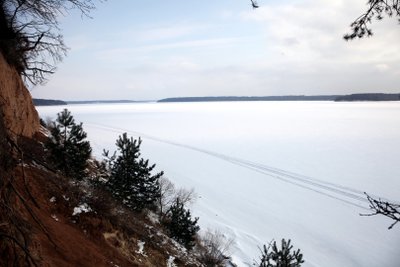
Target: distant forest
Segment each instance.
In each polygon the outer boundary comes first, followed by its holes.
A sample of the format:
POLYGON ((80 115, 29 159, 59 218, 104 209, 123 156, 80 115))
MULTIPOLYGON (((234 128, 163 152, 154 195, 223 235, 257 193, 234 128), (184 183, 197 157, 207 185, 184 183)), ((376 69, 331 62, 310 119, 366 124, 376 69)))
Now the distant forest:
POLYGON ((33 98, 33 104, 36 106, 44 106, 61 105, 66 105, 68 104, 64 101, 60 100, 40 99, 33 98))
POLYGON ((238 97, 234 96, 207 97, 186 97, 168 98, 157 101, 160 102, 198 102, 233 101, 400 101, 400 94, 371 93, 364 93, 362 94, 340 95, 316 95, 312 96, 300 95, 278 96, 251 97, 247 96, 238 97))
POLYGON ((125 100, 89 100, 85 101, 67 101, 68 104, 109 104, 126 103, 132 103, 143 102, 145 101, 141 101, 125 100))
POLYGON ((400 101, 400 94, 394 94, 374 93, 366 93, 364 94, 354 94, 341 96, 335 99, 335 101, 400 101))
POLYGON ((168 98, 157 101, 159 102, 200 102, 233 101, 334 101, 341 95, 320 95, 314 96, 296 95, 291 96, 266 96, 262 97, 252 96, 230 96, 208 97, 186 97, 168 98))
POLYGON ((35 106, 44 106, 59 105, 78 104, 100 104, 109 103, 113 104, 118 103, 130 103, 145 102, 143 101, 123 100, 101 100, 73 101, 52 100, 50 99, 37 99, 33 98, 33 102, 35 106))

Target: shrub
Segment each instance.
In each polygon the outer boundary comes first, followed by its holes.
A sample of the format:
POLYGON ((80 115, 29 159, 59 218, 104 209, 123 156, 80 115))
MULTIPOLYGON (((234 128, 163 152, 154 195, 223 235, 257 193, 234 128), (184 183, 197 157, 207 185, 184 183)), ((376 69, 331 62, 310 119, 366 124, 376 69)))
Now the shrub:
POLYGON ((227 239, 221 232, 217 231, 212 232, 208 230, 201 239, 200 257, 201 261, 205 266, 210 267, 222 266, 226 266, 226 260, 231 256, 227 254, 229 254, 230 248, 233 243, 234 239, 227 239))
POLYGON ((171 207, 166 217, 163 222, 167 229, 169 233, 170 237, 171 237, 183 245, 188 249, 194 248, 195 243, 195 237, 196 233, 201 229, 197 224, 199 217, 192 220, 190 210, 185 209, 184 205, 177 199, 175 203, 171 207))
POLYGON ((300 267, 303 262, 304 264, 303 256, 300 252, 300 250, 292 251, 293 247, 291 244, 291 240, 286 241, 285 239, 282 239, 280 248, 277 247, 276 241, 271 242, 268 246, 264 245, 263 248, 262 254, 260 258, 261 262, 257 265, 260 267, 300 267))

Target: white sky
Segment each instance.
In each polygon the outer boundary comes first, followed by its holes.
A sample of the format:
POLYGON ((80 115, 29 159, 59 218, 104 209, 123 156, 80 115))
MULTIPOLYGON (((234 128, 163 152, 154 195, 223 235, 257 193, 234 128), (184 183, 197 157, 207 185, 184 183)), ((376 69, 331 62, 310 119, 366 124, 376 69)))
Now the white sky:
POLYGON ((127 0, 110 0, 98 4, 92 19, 82 19, 76 11, 62 19, 63 34, 70 51, 48 83, 31 89, 32 97, 41 98, 71 100, 115 99, 154 100, 168 97, 191 96, 251 96, 306 94, 346 94, 362 92, 400 92, 399 80, 400 74, 400 27, 396 19, 387 18, 372 25, 375 35, 371 38, 346 42, 341 37, 350 30, 349 24, 366 9, 365 0, 259 0, 260 9, 252 10, 249 0, 194 0, 190 1, 174 0, 135 1, 127 0))

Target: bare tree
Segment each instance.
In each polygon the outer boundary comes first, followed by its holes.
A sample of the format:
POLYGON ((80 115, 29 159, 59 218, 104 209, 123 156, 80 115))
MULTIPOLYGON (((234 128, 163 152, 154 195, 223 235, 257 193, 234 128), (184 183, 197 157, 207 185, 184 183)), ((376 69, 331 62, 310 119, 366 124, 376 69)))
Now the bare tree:
POLYGON ((198 197, 196 192, 195 192, 194 188, 189 189, 183 188, 179 188, 181 189, 178 189, 175 195, 175 199, 179 199, 179 202, 184 204, 186 206, 194 203, 198 197))
POLYGON ((176 191, 175 185, 167 178, 163 176, 164 177, 160 177, 159 181, 160 195, 158 202, 159 209, 160 215, 162 215, 164 211, 174 203, 175 198, 174 198, 176 191))
POLYGON ((231 247, 234 243, 234 239, 228 238, 218 230, 210 231, 212 230, 208 230, 201 238, 201 243, 203 248, 200 250, 200 254, 201 260, 206 266, 213 266, 211 267, 220 266, 226 266, 226 263, 230 256, 231 251, 231 247))
POLYGON ((178 201, 185 206, 187 206, 191 204, 197 199, 197 195, 194 189, 176 188, 174 184, 166 177, 162 177, 158 180, 160 191, 160 196, 158 200, 158 208, 161 216, 165 215, 169 212, 172 205, 178 201))
POLYGON ((365 194, 369 202, 369 206, 373 213, 367 214, 359 214, 362 216, 372 216, 377 215, 379 214, 387 217, 393 220, 395 221, 388 227, 388 229, 392 229, 394 225, 398 223, 400 220, 400 204, 391 203, 387 201, 385 201, 381 199, 375 199, 366 193, 365 194))
POLYGON ((382 20, 385 15, 391 17, 393 16, 400 17, 400 5, 399 0, 368 0, 368 9, 353 22, 350 25, 352 32, 344 35, 344 40, 351 40, 356 38, 360 38, 372 36, 373 33, 370 27, 373 19, 382 20))
POLYGON ((56 64, 61 61, 66 54, 67 48, 60 33, 58 18, 73 9, 79 10, 83 16, 89 17, 90 11, 94 9, 94 0, 0 0, 0 50, 10 65, 14 66, 19 73, 25 78, 25 81, 34 85, 44 83, 48 74, 54 73, 56 64))

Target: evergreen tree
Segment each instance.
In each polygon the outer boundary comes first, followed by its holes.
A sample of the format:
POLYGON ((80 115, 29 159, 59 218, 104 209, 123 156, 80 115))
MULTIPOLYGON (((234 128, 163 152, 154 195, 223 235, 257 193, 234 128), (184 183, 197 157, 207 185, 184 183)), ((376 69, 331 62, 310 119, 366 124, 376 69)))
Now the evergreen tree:
POLYGON ((52 135, 49 142, 46 145, 50 153, 49 157, 50 159, 57 169, 61 170, 66 175, 78 179, 83 179, 86 175, 87 161, 90 157, 92 151, 89 142, 84 140, 87 136, 86 132, 83 132, 82 123, 76 124, 72 115, 66 108, 62 112, 58 113, 56 122, 52 125, 51 130, 52 135))
POLYGON ((282 239, 280 248, 277 247, 276 241, 274 241, 268 245, 268 247, 264 245, 261 257, 261 262, 257 265, 260 267, 300 267, 303 262, 304 264, 303 256, 300 252, 300 250, 292 251, 293 247, 290 238, 286 243, 286 239, 282 239))
POLYGON ((179 197, 171 207, 164 222, 164 223, 167 228, 169 232, 170 236, 190 250, 194 245, 195 237, 196 233, 201 229, 197 224, 199 217, 192 220, 190 210, 185 209, 183 203, 179 202, 179 197))
MULTIPOLYGON (((160 172, 154 175, 151 173, 155 167, 155 164, 149 166, 149 161, 142 158, 140 158, 140 151, 141 139, 135 140, 132 137, 128 138, 125 132, 116 142, 117 149, 119 153, 108 158, 108 165, 110 169, 110 177, 106 185, 116 199, 120 200, 123 204, 132 209, 137 211, 141 211, 145 208, 153 208, 157 199, 160 197, 160 189, 158 181, 164 172, 160 172)), ((107 158, 108 156, 108 151, 104 153, 107 158)))

